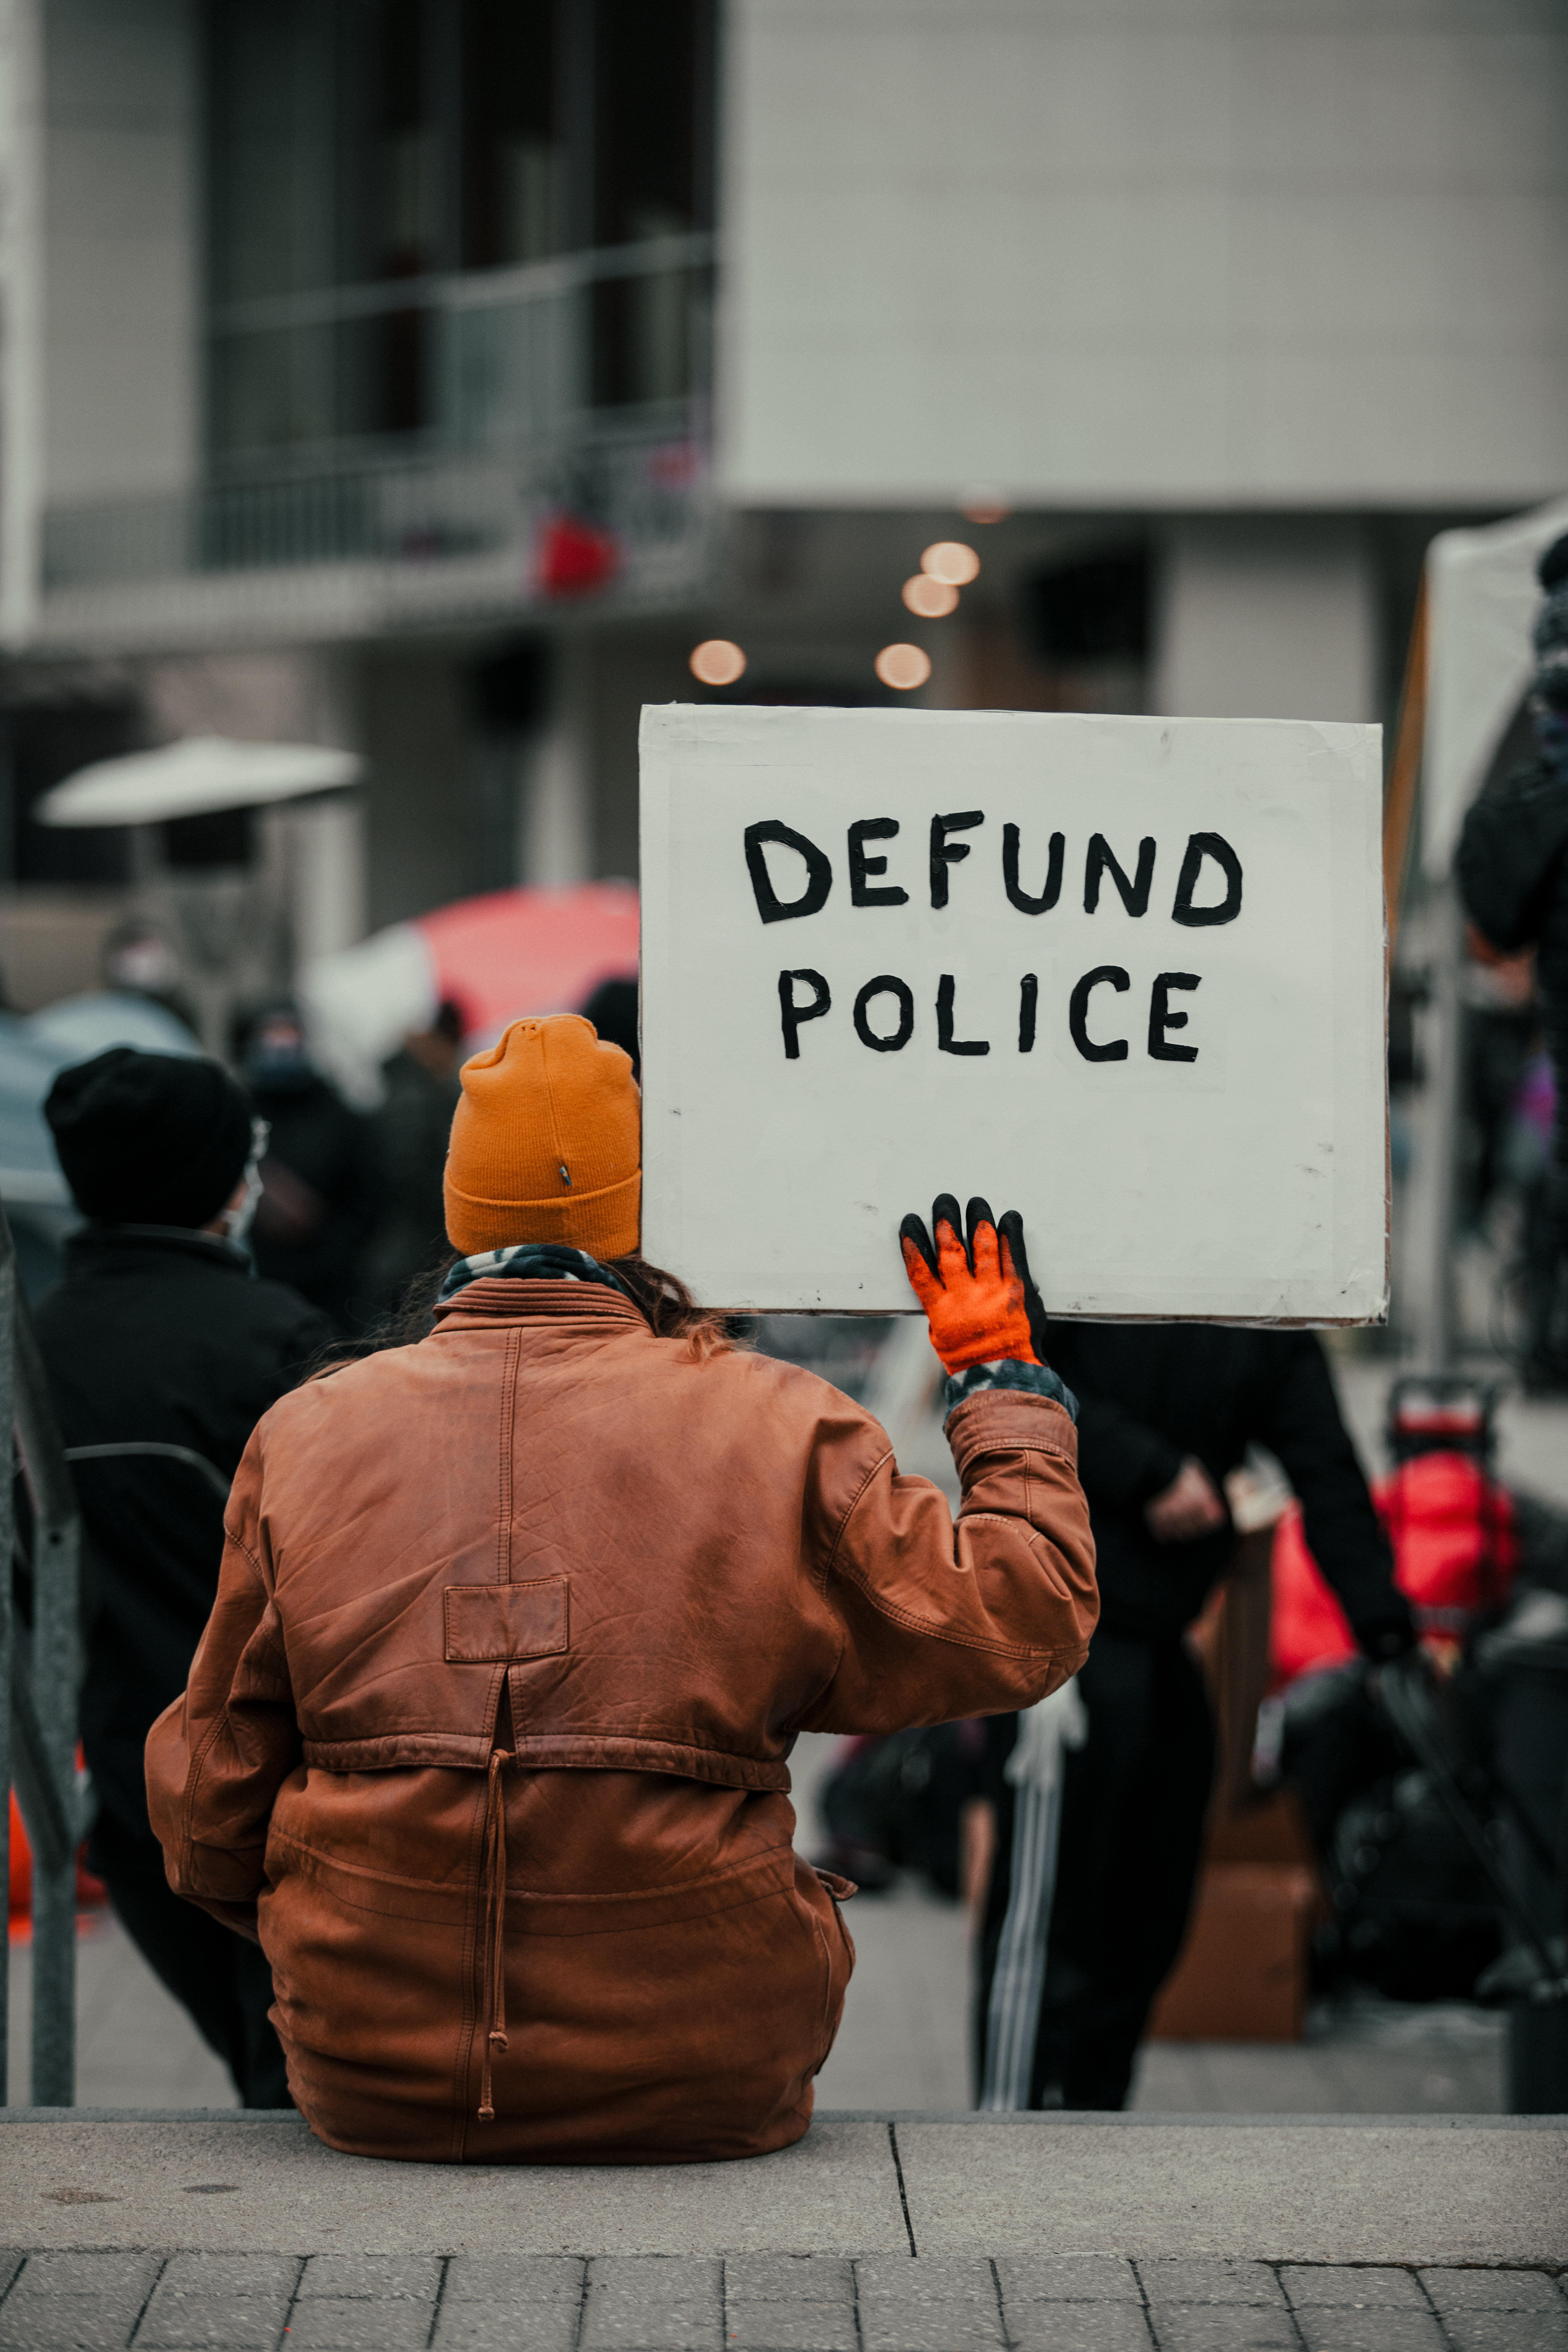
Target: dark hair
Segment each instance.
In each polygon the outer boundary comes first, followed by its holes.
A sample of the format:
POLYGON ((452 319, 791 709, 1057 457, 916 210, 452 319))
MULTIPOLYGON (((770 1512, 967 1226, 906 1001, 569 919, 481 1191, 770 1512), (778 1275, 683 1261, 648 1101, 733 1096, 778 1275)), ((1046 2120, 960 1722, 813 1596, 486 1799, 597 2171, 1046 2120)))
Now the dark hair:
MULTIPOLYGON (((736 1335, 729 1317, 700 1307, 678 1277, 633 1253, 604 1263, 619 1279, 658 1338, 685 1339, 690 1357, 700 1362, 736 1347, 736 1335)), ((311 1377, 385 1349, 416 1344, 433 1332, 435 1306, 448 1273, 464 1254, 452 1250, 412 1280, 399 1303, 360 1339, 328 1343, 309 1369, 311 1377)))
POLYGON ((700 1307, 684 1284, 671 1273, 650 1264, 637 1252, 607 1262, 646 1317, 656 1337, 686 1339, 689 1353, 700 1361, 734 1348, 737 1339, 730 1318, 717 1311, 700 1307))

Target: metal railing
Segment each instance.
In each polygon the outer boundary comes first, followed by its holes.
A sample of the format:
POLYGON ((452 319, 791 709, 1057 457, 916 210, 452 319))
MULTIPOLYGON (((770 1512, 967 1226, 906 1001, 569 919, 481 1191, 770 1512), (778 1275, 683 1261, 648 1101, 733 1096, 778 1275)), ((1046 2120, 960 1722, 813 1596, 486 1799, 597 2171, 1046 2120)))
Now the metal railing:
MULTIPOLYGON (((0 1610, 0 1882, 9 1885, 10 1789, 15 1789, 32 1851, 32 2033, 30 2103, 36 2106, 70 2106, 76 2095, 76 1856, 90 1812, 87 1780, 76 1768, 79 1646, 80 1527, 72 1478, 60 1442, 42 1364, 20 1289, 10 1225, 0 1207, 0 1427, 15 1433, 0 1485, 0 1561, 7 1562, 7 1587, 0 1610), (18 1543, 14 1475, 19 1467, 30 1504, 31 1544, 26 1552, 18 1543), (20 1565, 30 1581, 30 1624, 17 1608, 16 1570, 20 1565)), ((0 1945, 0 2099, 7 2093, 9 1941, 0 1945)))
POLYGON ((420 568, 527 549, 551 512, 567 510, 612 534, 619 552, 618 583, 634 591, 689 573, 702 557, 711 362, 712 236, 665 236, 507 269, 403 279, 247 302, 217 311, 211 323, 208 373, 216 432, 209 477, 194 488, 52 509, 44 519, 43 573, 47 591, 310 565, 363 563, 420 568), (351 431, 371 376, 402 367, 423 421, 395 432, 351 431))

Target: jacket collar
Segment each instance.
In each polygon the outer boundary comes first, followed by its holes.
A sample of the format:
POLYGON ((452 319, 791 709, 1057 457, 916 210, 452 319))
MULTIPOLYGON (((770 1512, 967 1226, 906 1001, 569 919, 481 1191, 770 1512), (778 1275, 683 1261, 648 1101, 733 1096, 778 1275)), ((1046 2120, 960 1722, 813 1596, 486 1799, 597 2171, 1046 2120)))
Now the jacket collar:
POLYGON ((190 1228, 133 1223, 89 1223, 66 1238, 64 1252, 68 1271, 75 1276, 107 1270, 111 1263, 147 1265, 164 1256, 196 1260, 214 1271, 251 1278, 255 1271, 248 1252, 228 1239, 190 1228))
POLYGON ((433 1312, 437 1329, 470 1328, 485 1324, 533 1322, 552 1319, 574 1319, 631 1326, 647 1332, 649 1327, 640 1309, 620 1289, 548 1278, 477 1277, 450 1297, 437 1301, 433 1312))

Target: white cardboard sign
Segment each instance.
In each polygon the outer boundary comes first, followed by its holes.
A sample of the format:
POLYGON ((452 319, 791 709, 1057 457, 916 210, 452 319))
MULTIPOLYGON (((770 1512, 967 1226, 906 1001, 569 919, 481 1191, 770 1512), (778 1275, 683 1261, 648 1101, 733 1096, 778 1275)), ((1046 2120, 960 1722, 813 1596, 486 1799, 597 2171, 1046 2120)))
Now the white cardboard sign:
POLYGON ((1033 1271, 1049 1311, 1061 1315, 1328 1323, 1377 1320, 1386 1308, 1387 1182, 1380 730, 1342 723, 678 706, 645 709, 642 719, 643 1249, 710 1305, 736 1310, 910 1311, 897 1226, 943 1191, 1022 1212, 1033 1271))

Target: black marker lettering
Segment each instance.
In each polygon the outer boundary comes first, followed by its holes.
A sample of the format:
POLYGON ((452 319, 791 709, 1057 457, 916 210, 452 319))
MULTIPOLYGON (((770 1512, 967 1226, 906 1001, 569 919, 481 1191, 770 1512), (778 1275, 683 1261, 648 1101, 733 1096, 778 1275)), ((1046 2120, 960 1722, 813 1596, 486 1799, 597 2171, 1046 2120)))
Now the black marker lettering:
POLYGON ((1086 862, 1084 908, 1087 914, 1097 911, 1102 875, 1108 871, 1117 887, 1128 915, 1141 918, 1147 910, 1154 865, 1155 839, 1148 835, 1140 842, 1136 877, 1130 882, 1111 851, 1104 835, 1097 833, 1090 836, 1086 862))
POLYGON ((1189 1018, 1185 1011, 1172 1011, 1167 1000, 1170 990, 1194 991, 1200 986, 1200 976, 1180 972, 1165 972, 1158 975, 1152 984, 1148 1036, 1149 1056, 1162 1061, 1193 1063, 1198 1056, 1197 1047, 1167 1044, 1165 1031, 1184 1028, 1189 1018))
POLYGON ((759 913, 764 924, 816 913, 825 905, 832 884, 832 869, 826 856, 806 837, 777 820, 750 824, 743 833, 745 856, 759 913), (807 883, 804 895, 794 901, 781 901, 773 888, 764 853, 765 844, 775 844, 801 855, 807 867, 807 883))
POLYGON ((1024 975, 1021 983, 1018 1050, 1022 1054, 1032 1052, 1036 1041, 1038 985, 1037 975, 1032 974, 1024 975))
POLYGON ((954 1004, 955 979, 950 973, 940 977, 937 1003, 939 1050, 960 1055, 984 1055, 990 1052, 989 1041, 958 1041, 954 1035, 954 1004))
POLYGON ((1231 922, 1241 912, 1243 880, 1241 863, 1232 846, 1216 833, 1200 832, 1190 835, 1180 872, 1173 911, 1173 920, 1186 927, 1207 927, 1231 922), (1226 895, 1219 904, 1210 907, 1194 907, 1193 898, 1205 856, 1214 859, 1226 876, 1226 895))
POLYGON ((897 820, 879 818, 855 822, 849 826, 847 836, 851 900, 854 907, 897 906, 908 903, 908 891, 897 886, 871 887, 868 877, 886 874, 888 861, 884 856, 867 856, 864 846, 868 840, 891 840, 900 830, 897 820))
POLYGON ((984 822, 983 812, 976 811, 933 816, 931 822, 930 846, 931 904, 933 908, 945 908, 949 902, 949 867, 970 856, 970 845, 950 843, 947 837, 950 833, 976 827, 984 822))
POLYGON ((1020 831, 1017 825, 1010 824, 1004 827, 1003 871, 1007 899, 1016 908, 1032 915, 1050 910, 1058 901, 1062 884, 1066 838, 1060 832, 1053 832, 1049 837, 1047 876, 1044 890, 1039 897, 1032 897, 1021 888, 1019 879, 1020 831))
POLYGON ((1125 1038, 1101 1045, 1094 1043, 1088 1034, 1087 1025, 1089 994, 1098 984, 1108 983, 1121 993, 1131 987, 1129 973, 1119 967, 1101 966, 1085 974, 1075 985, 1069 1002, 1069 1031, 1076 1047, 1084 1058, 1096 1062, 1120 1061, 1128 1058, 1129 1047, 1125 1038))
POLYGON ((825 1015, 830 1008, 831 997, 827 982, 820 972, 805 968, 779 972, 778 987, 785 1057, 792 1060, 800 1058, 798 1031, 805 1023, 825 1015), (809 983, 815 991, 815 1000, 808 1003, 796 1003, 793 985, 797 981, 809 983))
POLYGON ((853 1019, 857 1034, 864 1045, 877 1052, 895 1052, 902 1049, 911 1037, 914 1022, 914 1003, 912 990, 900 977, 884 974, 872 979, 859 992, 855 1001, 853 1019), (868 1014, 870 1002, 881 992, 895 995, 899 1004, 899 1026, 890 1035, 879 1035, 870 1028, 868 1014))

